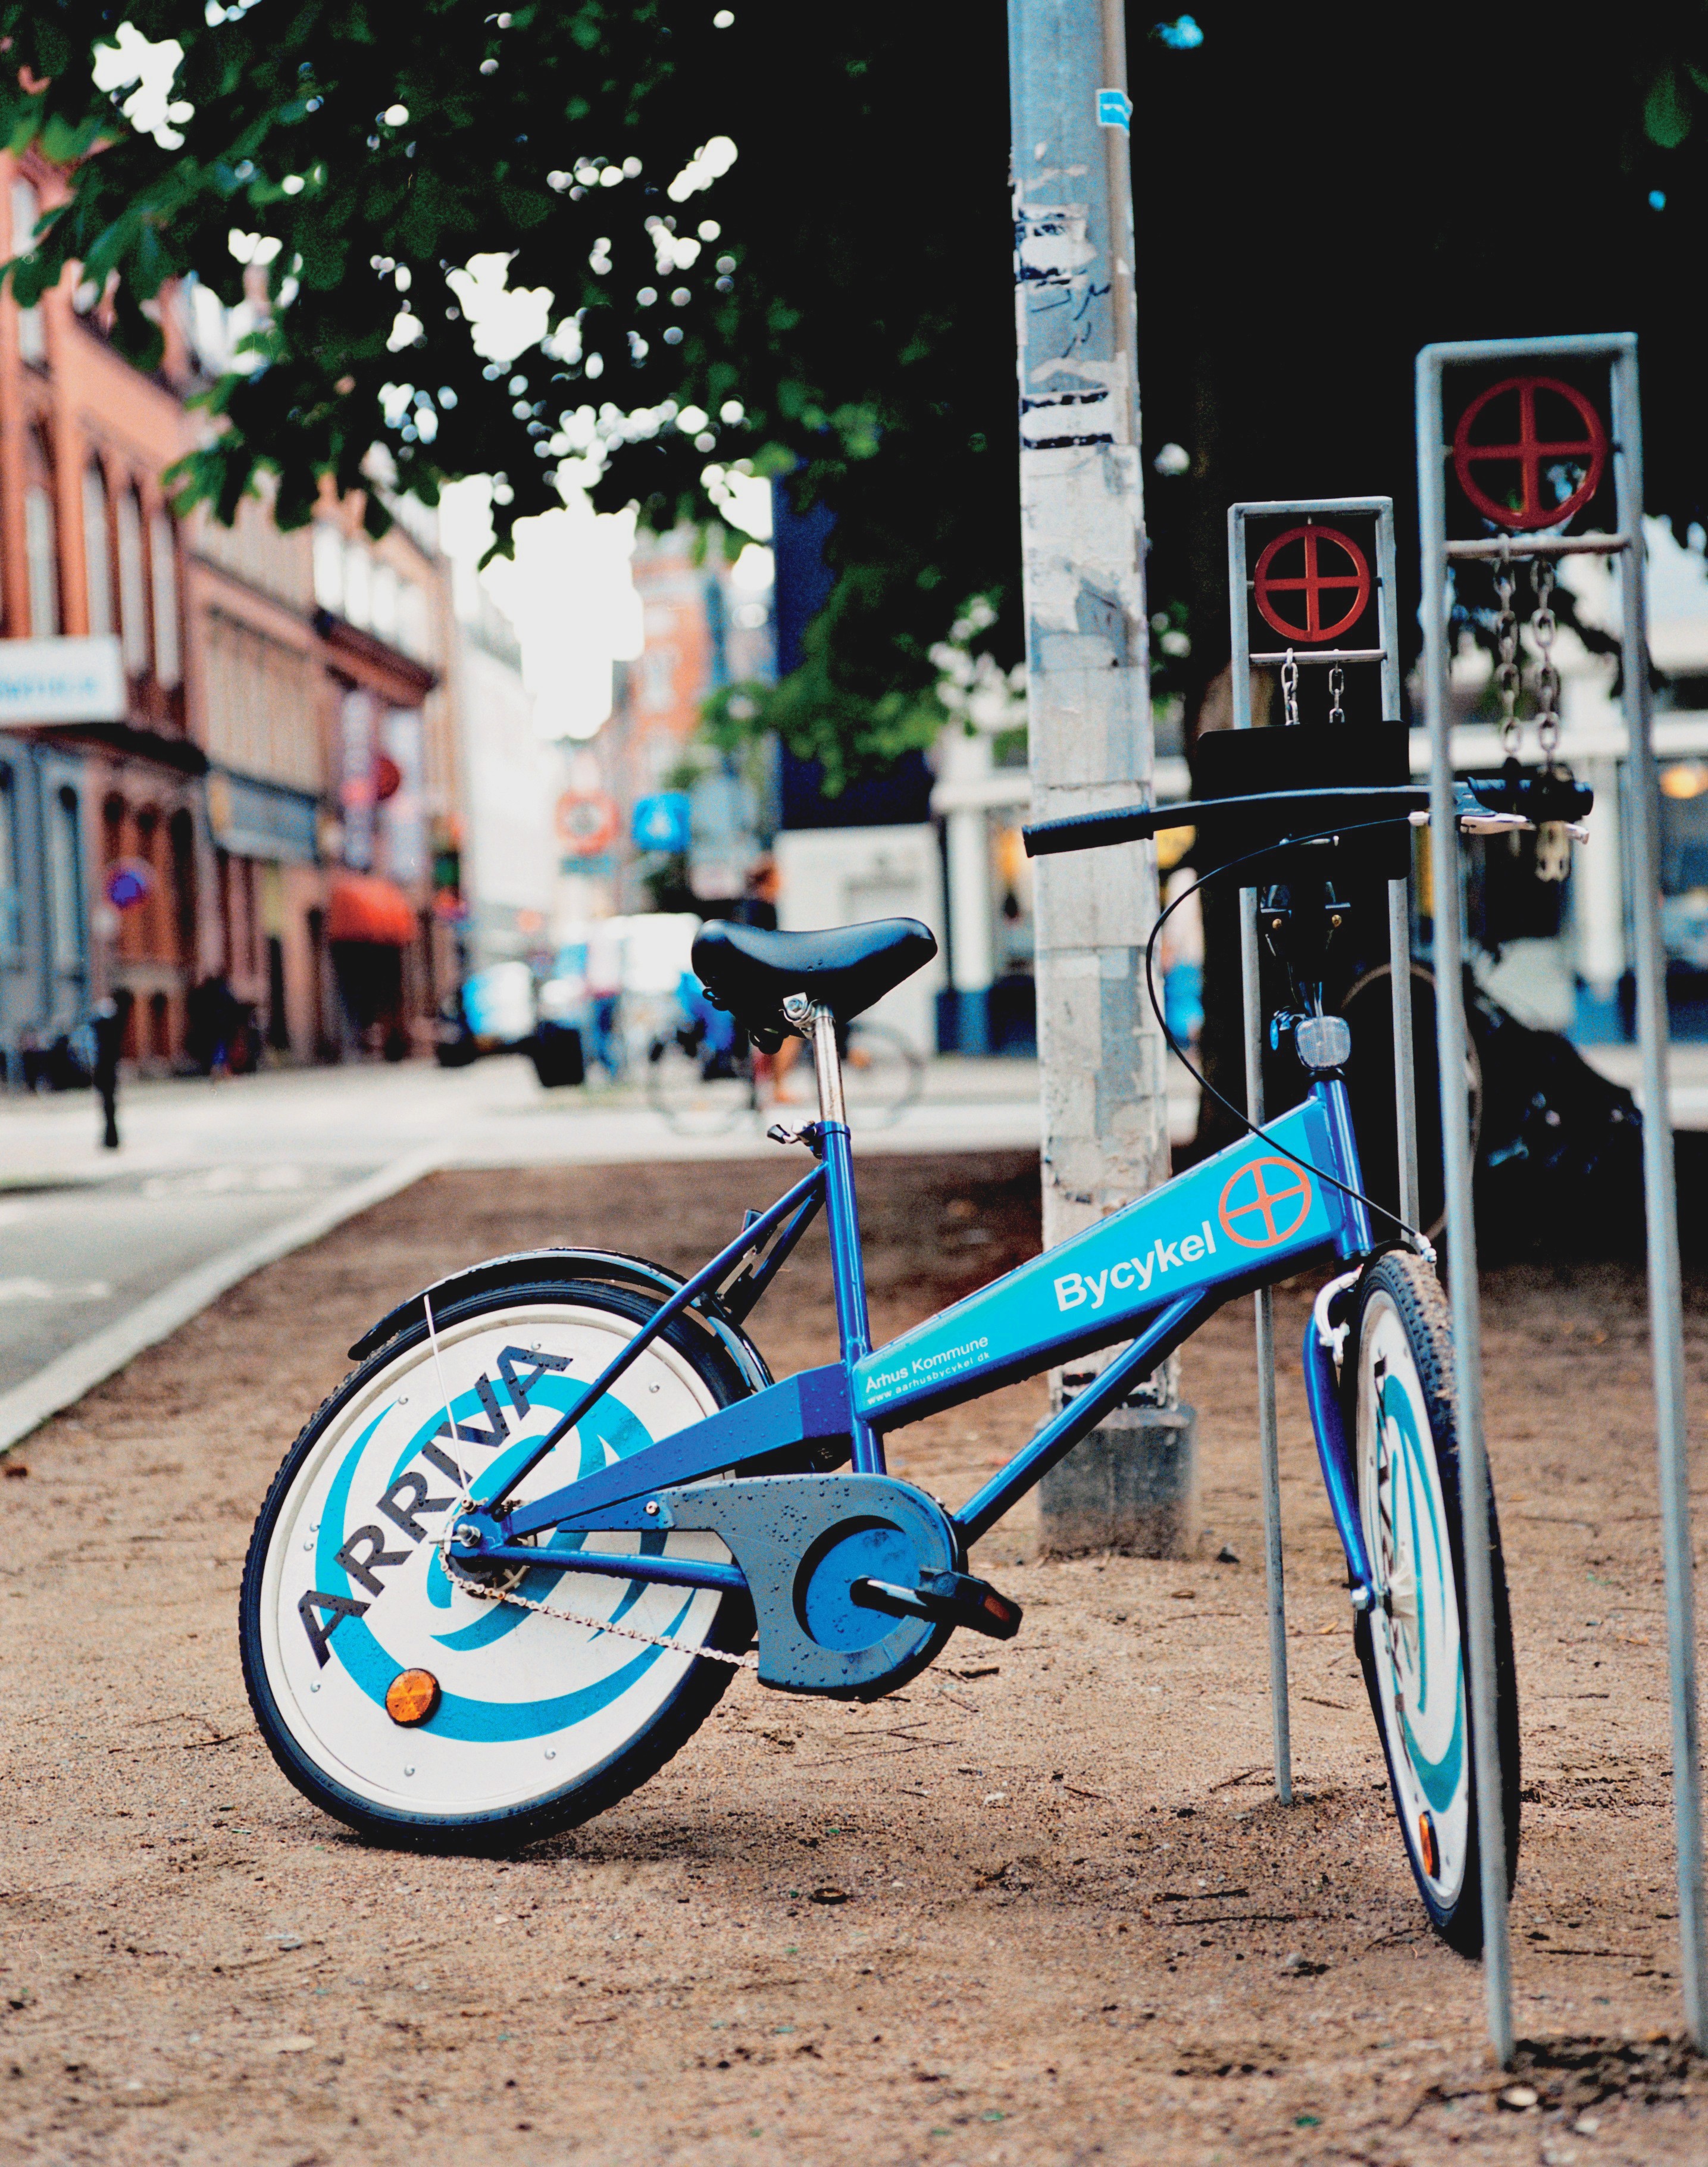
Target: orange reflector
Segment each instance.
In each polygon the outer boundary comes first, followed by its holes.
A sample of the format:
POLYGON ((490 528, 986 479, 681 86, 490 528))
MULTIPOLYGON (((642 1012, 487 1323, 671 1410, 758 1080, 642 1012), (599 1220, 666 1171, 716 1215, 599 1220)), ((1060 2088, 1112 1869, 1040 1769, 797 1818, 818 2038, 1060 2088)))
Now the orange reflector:
POLYGON ((386 1691, 384 1705, 389 1714, 399 1726, 414 1726, 426 1721, 438 1708, 442 1688, 433 1674, 424 1669, 410 1669, 397 1675, 386 1691))
POLYGON ((1438 1842, 1431 1815, 1425 1810, 1420 1813, 1419 1819, 1420 1846, 1425 1873, 1431 1879, 1439 1876, 1441 1864, 1438 1842))

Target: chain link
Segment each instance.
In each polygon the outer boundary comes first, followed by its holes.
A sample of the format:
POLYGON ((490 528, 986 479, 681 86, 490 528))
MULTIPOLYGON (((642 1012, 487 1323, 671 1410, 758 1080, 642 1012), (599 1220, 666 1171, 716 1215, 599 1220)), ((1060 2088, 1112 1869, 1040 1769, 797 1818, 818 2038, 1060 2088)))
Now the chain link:
POLYGON ((1346 718, 1342 704, 1345 681, 1344 669, 1336 663, 1330 667, 1328 681, 1330 698, 1329 722, 1332 724, 1344 723, 1346 718))
POLYGON ((513 1586, 489 1587, 462 1572, 452 1558, 451 1549, 462 1514, 473 1503, 470 1494, 463 1493, 447 1518, 436 1544, 447 1579, 478 1600, 507 1604, 605 1635, 662 1648, 690 1657, 721 1662, 731 1667, 758 1671, 759 1659, 756 1653, 737 1654, 615 1623, 521 1596, 513 1591, 513 1586))
POLYGON ((1515 576, 1509 564, 1503 560, 1495 576, 1495 590, 1501 606, 1495 626, 1499 659, 1494 678, 1502 704, 1501 735, 1503 751, 1510 758, 1516 755, 1519 740, 1516 706, 1521 681, 1517 660, 1518 620, 1512 607, 1515 576))
POLYGON ((1561 727, 1558 707, 1561 690, 1559 671, 1552 655, 1557 622, 1551 604, 1555 581, 1554 568, 1545 560, 1537 560, 1532 570, 1537 604, 1531 623, 1539 660, 1536 691, 1537 736, 1546 771, 1553 771, 1561 727))
POLYGON ((1298 697, 1298 670, 1293 649, 1289 649, 1281 670, 1281 684, 1283 697, 1285 721, 1288 726, 1297 726, 1299 721, 1298 697))

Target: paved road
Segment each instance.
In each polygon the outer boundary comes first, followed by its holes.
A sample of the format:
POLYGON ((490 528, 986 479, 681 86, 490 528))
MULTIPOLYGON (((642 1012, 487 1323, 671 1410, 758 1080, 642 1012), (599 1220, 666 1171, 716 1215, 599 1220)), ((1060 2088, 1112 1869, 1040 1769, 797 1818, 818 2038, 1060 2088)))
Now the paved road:
MULTIPOLYGON (((28 1418, 80 1391, 139 1345, 171 1328, 238 1277, 436 1164, 489 1167, 754 1156, 770 1152, 755 1123, 710 1138, 675 1136, 637 1095, 605 1089, 544 1093, 525 1060, 511 1057, 447 1073, 428 1064, 277 1073, 214 1084, 201 1080, 133 1086, 124 1094, 119 1153, 96 1147, 97 1110, 89 1094, 0 1099, 0 1449, 28 1418)), ((856 1139, 864 1150, 932 1151, 1032 1146, 1039 1136, 1036 1065, 1029 1062, 946 1060, 933 1062, 924 1097, 897 1125, 856 1139)), ((1675 1126, 1708 1127, 1708 1047, 1674 1049, 1671 1099, 1675 1126)), ((1196 1108, 1185 1076, 1176 1074, 1169 1111, 1177 1141, 1191 1133, 1196 1108)), ((1621 1082, 1637 1082, 1634 1051, 1595 1049, 1589 1058, 1621 1082)))
MULTIPOLYGON (((122 1151, 108 1154, 96 1147, 97 1110, 88 1094, 0 1100, 0 1399, 92 1338, 111 1333, 196 1272, 259 1261, 433 1164, 520 1167, 568 1162, 743 1157, 772 1152, 754 1124, 714 1137, 678 1137, 641 1099, 613 1091, 542 1092, 526 1061, 512 1057, 448 1073, 426 1064, 271 1073, 213 1084, 202 1080, 136 1086, 121 1105, 122 1151)), ((1038 1136, 1037 1070, 1029 1062, 934 1062, 924 1098, 896 1125, 859 1139, 865 1149, 917 1151, 1032 1145, 1038 1136)), ((219 1291, 217 1269, 201 1299, 219 1291)))

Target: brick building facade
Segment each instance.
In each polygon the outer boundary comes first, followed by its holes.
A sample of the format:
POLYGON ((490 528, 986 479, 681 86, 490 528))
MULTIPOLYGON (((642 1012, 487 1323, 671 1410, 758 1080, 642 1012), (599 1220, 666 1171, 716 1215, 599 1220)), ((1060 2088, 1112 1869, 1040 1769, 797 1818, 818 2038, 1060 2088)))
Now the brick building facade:
MULTIPOLYGON (((131 368, 108 344, 98 297, 66 280, 33 310, 0 302, 0 631, 6 638, 116 642, 124 683, 119 716, 103 722, 34 726, 0 716, 0 1050, 13 1081, 100 996, 123 987, 134 997, 128 1052, 145 1066, 172 1068, 198 1055, 196 988, 223 988, 250 1010, 275 1057, 308 1061, 420 1047, 451 973, 458 794, 453 721, 443 680, 453 640, 447 569, 419 515, 373 543, 361 532, 361 505, 325 501, 311 529, 280 532, 262 498, 245 501, 235 528, 175 517, 161 478, 204 426, 184 402, 208 379, 193 313, 179 294, 162 302, 163 361, 151 375, 131 368)), ((0 239, 15 254, 59 184, 52 169, 0 156, 0 239)))

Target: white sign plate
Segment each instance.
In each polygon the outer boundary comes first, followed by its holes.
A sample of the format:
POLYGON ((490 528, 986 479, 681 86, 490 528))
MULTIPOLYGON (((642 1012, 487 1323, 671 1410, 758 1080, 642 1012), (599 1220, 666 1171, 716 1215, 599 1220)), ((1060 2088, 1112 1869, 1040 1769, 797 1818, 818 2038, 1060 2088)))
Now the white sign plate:
POLYGON ((122 721, 127 710, 119 641, 116 636, 0 639, 0 725, 122 721))

